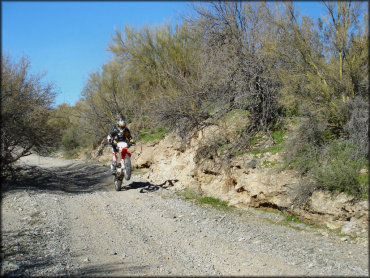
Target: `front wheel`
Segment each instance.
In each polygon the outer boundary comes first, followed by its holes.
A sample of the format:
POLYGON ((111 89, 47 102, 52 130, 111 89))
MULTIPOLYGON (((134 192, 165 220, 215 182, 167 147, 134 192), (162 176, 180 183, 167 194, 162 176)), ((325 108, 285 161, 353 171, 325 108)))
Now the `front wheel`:
POLYGON ((121 190, 122 180, 120 179, 116 179, 115 182, 115 189, 116 191, 120 191, 121 190))
POLYGON ((124 177, 126 180, 130 180, 131 174, 131 161, 129 156, 127 155, 124 160, 125 169, 124 170, 124 177))

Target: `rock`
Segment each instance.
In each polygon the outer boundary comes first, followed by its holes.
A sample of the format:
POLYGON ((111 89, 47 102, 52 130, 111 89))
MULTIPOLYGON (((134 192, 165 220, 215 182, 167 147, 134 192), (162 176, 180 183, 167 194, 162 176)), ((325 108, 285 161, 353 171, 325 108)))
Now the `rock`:
POLYGON ((325 223, 326 226, 330 229, 337 229, 341 227, 343 222, 339 221, 333 221, 327 220, 325 223))
POLYGON ((308 226, 303 223, 296 223, 292 222, 294 223, 290 223, 290 225, 301 229, 304 229, 308 226))
POLYGON ((353 232, 354 232, 355 227, 356 229, 356 223, 357 225, 356 221, 350 220, 352 221, 346 221, 342 227, 341 232, 343 234, 349 234, 353 232))
POLYGON ((323 232, 320 234, 326 237, 330 236, 329 235, 327 232, 323 232))
POLYGON ((258 160, 253 159, 247 163, 247 166, 251 168, 256 168, 258 162, 256 161, 258 160))
POLYGON ((331 193, 323 191, 316 191, 312 193, 311 202, 311 209, 315 211, 323 214, 338 215, 345 217, 347 216, 347 215, 342 208, 343 208, 355 198, 353 197, 345 195, 347 194, 342 193, 334 197, 333 197, 331 193))
POLYGON ((111 250, 110 255, 117 255, 117 252, 116 251, 112 251, 111 250))
POLYGON ((87 257, 82 261, 86 262, 90 262, 90 259, 87 257))

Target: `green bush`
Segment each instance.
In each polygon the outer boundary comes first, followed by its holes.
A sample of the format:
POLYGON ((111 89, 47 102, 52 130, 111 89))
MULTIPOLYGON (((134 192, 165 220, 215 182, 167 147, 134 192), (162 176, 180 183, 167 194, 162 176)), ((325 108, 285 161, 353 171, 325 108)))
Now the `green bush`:
POLYGON ((80 147, 75 147, 77 148, 65 150, 63 153, 63 157, 66 159, 70 159, 75 158, 77 157, 80 151, 80 147))
POLYGON ((284 137, 286 133, 286 131, 284 130, 276 130, 278 131, 274 131, 271 136, 274 140, 276 145, 282 144, 285 140, 284 141, 284 137))
POLYGON ((315 167, 320 158, 321 149, 324 144, 323 133, 325 129, 325 125, 314 117, 313 116, 302 119, 292 137, 287 140, 285 148, 283 155, 283 168, 295 169, 297 171, 302 175, 307 174, 311 169, 315 167))
POLYGON ((202 197, 198 198, 198 202, 201 204, 207 204, 212 206, 213 207, 221 209, 228 209, 228 202, 220 200, 221 199, 205 196, 207 197, 202 197))
POLYGON ((76 139, 76 135, 74 131, 69 129, 63 134, 62 139, 62 145, 65 150, 72 150, 78 147, 79 145, 79 144, 76 139))
MULTIPOLYGON (((265 153, 270 152, 274 154, 275 154, 280 151, 284 148, 284 144, 283 144, 285 141, 284 137, 286 133, 286 131, 282 130, 277 130, 272 133, 271 136, 273 139, 275 144, 272 146, 267 148, 261 149, 254 149, 250 151, 251 153, 255 155, 259 154, 263 155, 265 153)), ((262 139, 264 137, 260 136, 254 136, 251 141, 251 146, 255 145, 257 142, 257 141, 262 139)))
POLYGON ((334 192, 343 192, 358 197, 360 197, 367 194, 367 188, 366 181, 364 184, 364 179, 359 172, 366 164, 366 159, 362 158, 357 155, 358 151, 355 146, 351 145, 344 141, 345 142, 333 143, 328 146, 322 154, 320 159, 312 171, 312 175, 316 183, 320 188, 334 192))
POLYGON ((360 175, 360 171, 368 162, 360 147, 354 143, 349 139, 333 140, 333 136, 328 136, 328 130, 326 124, 316 118, 311 116, 302 120, 295 133, 288 141, 284 152, 283 159, 284 168, 288 168, 296 170, 303 176, 312 181, 314 188, 319 188, 333 192, 343 192, 360 199, 368 196, 368 182, 364 174, 360 175))
POLYGON ((317 147, 311 144, 304 144, 297 146, 294 154, 291 154, 292 150, 287 147, 283 157, 284 157, 283 168, 287 168, 296 170, 299 174, 303 175, 308 173, 311 169, 315 167, 319 160, 320 154, 320 148, 317 147))
POLYGON ((166 133, 165 129, 161 128, 154 129, 146 128, 145 129, 141 129, 139 132, 138 138, 137 140, 145 143, 163 139, 166 133))

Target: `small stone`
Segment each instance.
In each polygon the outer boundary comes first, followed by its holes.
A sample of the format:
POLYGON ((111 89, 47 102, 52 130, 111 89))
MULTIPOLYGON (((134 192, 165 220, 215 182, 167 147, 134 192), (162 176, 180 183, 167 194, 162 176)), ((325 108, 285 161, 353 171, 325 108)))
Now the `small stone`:
POLYGON ((87 262, 89 262, 91 260, 87 257, 82 261, 87 262))
POLYGON ((247 163, 248 168, 249 167, 252 168, 256 168, 258 162, 256 162, 258 161, 254 159, 250 161, 247 163))
POLYGON ((346 221, 344 225, 342 227, 341 232, 342 234, 346 234, 352 231, 353 231, 353 230, 356 226, 356 222, 354 221, 346 221))
POLYGON ((346 237, 342 237, 341 240, 342 241, 348 241, 350 239, 349 236, 344 236, 346 237))
POLYGON ((117 252, 113 251, 112 252, 111 250, 110 255, 117 255, 117 252))

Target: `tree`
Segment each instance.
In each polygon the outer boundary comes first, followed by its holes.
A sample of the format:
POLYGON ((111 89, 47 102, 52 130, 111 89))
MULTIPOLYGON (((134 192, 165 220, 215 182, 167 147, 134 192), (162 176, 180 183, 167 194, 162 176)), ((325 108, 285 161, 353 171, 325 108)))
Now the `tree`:
POLYGON ((26 57, 22 57, 18 62, 12 62, 10 55, 2 56, 1 67, 1 102, 2 106, 1 113, 1 167, 2 175, 6 174, 7 170, 11 169, 13 164, 22 157, 31 154, 31 151, 42 153, 47 152, 54 144, 58 142, 57 132, 54 126, 49 123, 52 111, 52 104, 56 95, 51 84, 46 84, 41 81, 42 76, 36 75, 30 73, 30 62, 26 57))
POLYGON ((278 118, 277 107, 277 92, 280 86, 270 69, 274 67, 274 61, 266 60, 264 52, 265 47, 264 42, 267 37, 268 24, 265 3, 235 2, 214 2, 195 7, 198 16, 193 22, 193 26, 198 29, 203 39, 203 50, 204 60, 207 61, 201 71, 202 81, 200 85, 202 91, 208 92, 208 97, 211 102, 216 104, 215 118, 223 118, 230 110, 239 109, 250 112, 250 121, 245 124, 244 131, 234 145, 235 148, 245 148, 248 144, 248 139, 252 134, 261 130, 267 131, 272 127, 278 118))

